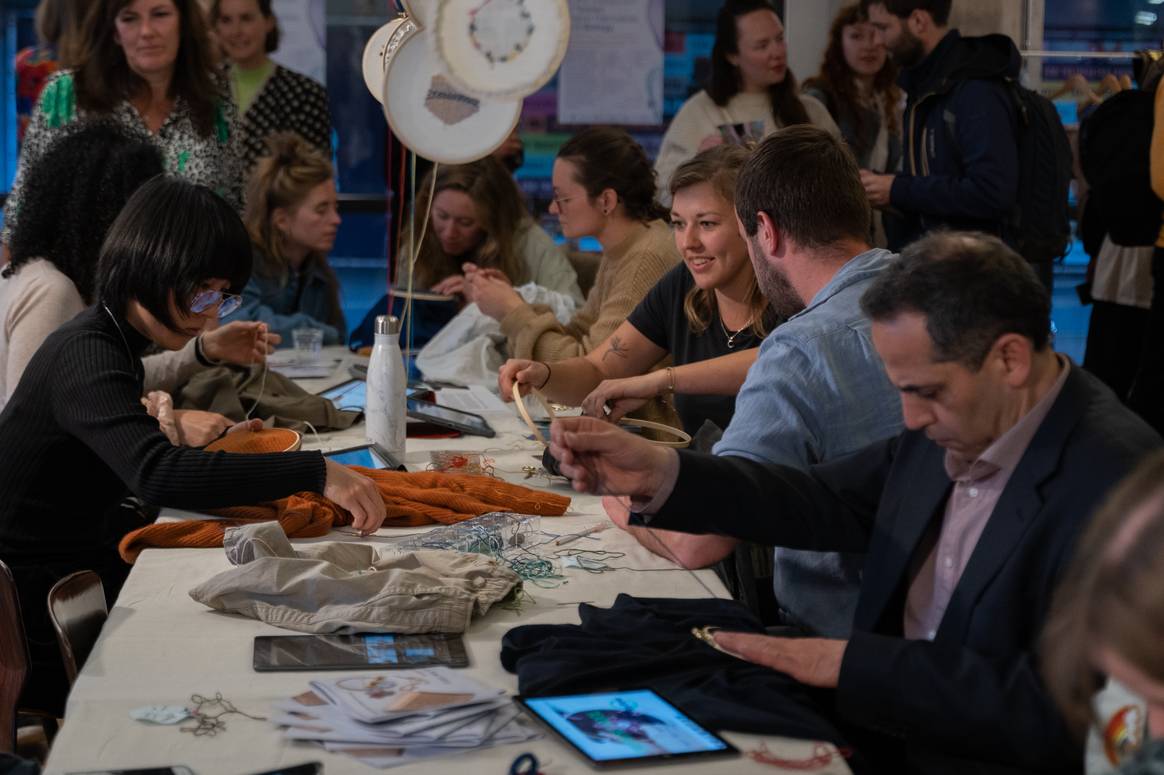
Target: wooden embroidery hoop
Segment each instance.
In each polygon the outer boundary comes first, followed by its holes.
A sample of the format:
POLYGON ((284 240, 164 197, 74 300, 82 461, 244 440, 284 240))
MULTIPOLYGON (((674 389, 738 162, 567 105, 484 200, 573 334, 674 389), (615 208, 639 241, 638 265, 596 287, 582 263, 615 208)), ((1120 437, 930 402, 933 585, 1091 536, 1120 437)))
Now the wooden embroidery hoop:
MULTIPOLYGON (((629 418, 622 418, 618 424, 625 426, 649 429, 672 435, 677 439, 673 441, 646 439, 651 443, 660 446, 679 449, 690 447, 692 437, 684 431, 661 423, 645 420, 629 418)), ((524 405, 523 398, 520 392, 520 384, 515 381, 513 386, 512 395, 519 414, 530 429, 537 440, 544 446, 548 446, 548 442, 530 416, 524 405)), ((558 419, 552 406, 536 388, 531 388, 530 393, 540 404, 551 420, 558 419)))

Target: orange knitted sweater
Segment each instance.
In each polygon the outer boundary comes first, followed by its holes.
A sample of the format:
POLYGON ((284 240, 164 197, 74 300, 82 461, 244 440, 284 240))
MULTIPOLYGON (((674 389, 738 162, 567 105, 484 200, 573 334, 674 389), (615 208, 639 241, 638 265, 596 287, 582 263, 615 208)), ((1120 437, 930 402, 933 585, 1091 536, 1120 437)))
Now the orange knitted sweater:
MULTIPOLYGON (((545 516, 561 516, 570 505, 570 497, 534 490, 487 476, 424 472, 412 473, 351 467, 376 482, 386 507, 385 527, 413 527, 436 523, 453 524, 490 512, 498 511, 545 516)), ((350 513, 316 493, 304 492, 274 502, 209 511, 225 519, 195 520, 152 524, 124 535, 119 545, 120 555, 132 564, 143 549, 158 547, 206 548, 222 546, 225 528, 246 523, 277 520, 289 538, 321 537, 334 527, 352 524, 350 513)))

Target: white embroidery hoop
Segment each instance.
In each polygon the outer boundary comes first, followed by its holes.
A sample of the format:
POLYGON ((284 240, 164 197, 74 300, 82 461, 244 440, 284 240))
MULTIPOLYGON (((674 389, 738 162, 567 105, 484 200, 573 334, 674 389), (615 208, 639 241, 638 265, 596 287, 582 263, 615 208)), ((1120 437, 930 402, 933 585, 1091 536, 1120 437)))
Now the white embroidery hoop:
MULTIPOLYGON (((683 430, 657 422, 623 417, 618 423, 620 425, 654 430, 676 436, 676 441, 645 439, 651 443, 660 446, 680 449, 689 447, 693 438, 683 430)), ((547 447, 548 442, 532 419, 524 404, 519 385, 515 380, 512 391, 513 400, 520 416, 532 432, 536 440, 547 447)), ((558 419, 552 406, 536 388, 531 388, 529 395, 535 398, 551 420, 558 419)))
POLYGON ((384 113, 393 133, 417 155, 439 163, 452 165, 465 164, 486 157, 504 143, 518 123, 522 106, 521 100, 500 99, 468 94, 461 95, 478 103, 473 114, 455 123, 447 123, 433 113, 426 103, 435 78, 444 75, 440 62, 427 37, 418 29, 406 34, 398 47, 386 53, 385 72, 382 89, 384 113))
MULTIPOLYGON (((431 31, 435 49, 451 80, 461 88, 477 95, 514 98, 523 98, 535 92, 553 77, 565 56, 570 36, 570 14, 567 0, 525 0, 524 9, 529 15, 533 30, 522 48, 509 51, 511 58, 506 61, 493 61, 474 41, 471 26, 475 14, 491 2, 515 2, 519 0, 441 0, 437 5, 431 31)), ((415 3, 426 0, 411 0, 415 3)))
POLYGON ((418 26, 423 29, 432 27, 441 0, 400 0, 400 3, 406 13, 415 20, 418 26))
POLYGON ((369 39, 365 47, 362 60, 362 68, 365 84, 371 94, 378 102, 383 103, 384 80, 388 57, 403 41, 408 36, 416 32, 418 27, 414 20, 405 15, 400 15, 378 29, 369 39))

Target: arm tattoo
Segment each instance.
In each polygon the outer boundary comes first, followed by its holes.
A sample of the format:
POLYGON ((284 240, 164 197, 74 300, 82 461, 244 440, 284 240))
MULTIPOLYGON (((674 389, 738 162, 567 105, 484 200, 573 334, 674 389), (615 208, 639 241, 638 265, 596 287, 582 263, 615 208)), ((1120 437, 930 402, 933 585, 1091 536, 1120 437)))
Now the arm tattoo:
POLYGON ((606 358, 612 354, 625 359, 628 357, 627 348, 620 340, 618 336, 612 336, 610 343, 609 349, 603 354, 602 359, 605 363, 606 358))

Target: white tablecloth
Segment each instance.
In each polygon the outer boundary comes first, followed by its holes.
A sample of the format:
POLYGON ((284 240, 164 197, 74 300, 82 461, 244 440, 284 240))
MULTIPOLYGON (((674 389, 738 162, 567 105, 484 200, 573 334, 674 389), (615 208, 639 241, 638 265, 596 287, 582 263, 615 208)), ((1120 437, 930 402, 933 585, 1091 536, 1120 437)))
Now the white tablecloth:
MULTIPOLYGON (((141 553, 69 698, 64 723, 52 749, 46 772, 59 773, 108 768, 189 765, 197 775, 251 773, 311 761, 323 762, 326 773, 374 772, 351 758, 310 745, 285 741, 275 725, 235 715, 225 717, 226 730, 215 737, 195 737, 172 726, 154 726, 130 720, 129 710, 151 704, 187 704, 192 693, 212 696, 217 692, 251 715, 267 716, 271 703, 304 691, 313 673, 255 673, 251 667, 254 636, 289 633, 256 621, 210 611, 188 597, 188 589, 229 566, 222 549, 154 549, 141 553)), ((578 623, 577 603, 609 606, 619 593, 653 597, 728 596, 712 571, 688 572, 640 547, 629 535, 612 528, 568 545, 627 553, 613 565, 636 569, 594 574, 578 569, 565 569, 566 583, 552 590, 525 585, 535 600, 517 612, 496 608, 474 622, 464 637, 474 678, 516 694, 517 680, 498 661, 501 637, 513 626, 540 623, 578 623)), ((454 440, 409 440, 406 462, 411 470, 423 469, 434 449, 480 451, 493 459, 496 475, 513 482, 552 489, 575 498, 566 516, 541 520, 545 532, 565 535, 605 521, 599 498, 574 494, 564 483, 553 484, 543 478, 524 479, 522 466, 537 465, 541 450, 514 414, 497 413, 486 416, 499 434, 493 439, 466 437, 454 440)), ((588 766, 571 751, 548 736, 533 743, 472 752, 394 769, 398 773, 505 773, 518 753, 533 751, 547 775, 591 772, 588 766)), ((729 734, 725 736, 746 752, 762 743, 785 759, 807 758, 813 754, 813 742, 729 734)), ((729 773, 780 771, 744 757, 661 767, 657 771, 729 773)), ((347 431, 305 438, 304 448, 340 449, 362 441, 362 425, 347 431)), ((348 355, 330 380, 303 381, 308 390, 321 390, 347 377, 348 355)), ((417 530, 383 529, 369 541, 386 541, 417 530)), ((846 765, 836 761, 820 773, 848 773, 846 765)), ((325 540, 356 540, 334 533, 325 540)), ((181 517, 179 512, 168 512, 163 518, 181 517)))

